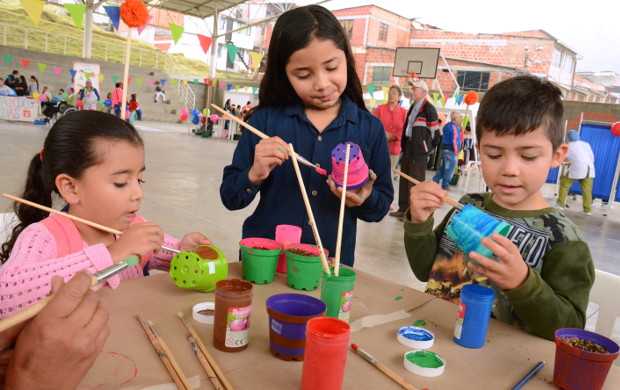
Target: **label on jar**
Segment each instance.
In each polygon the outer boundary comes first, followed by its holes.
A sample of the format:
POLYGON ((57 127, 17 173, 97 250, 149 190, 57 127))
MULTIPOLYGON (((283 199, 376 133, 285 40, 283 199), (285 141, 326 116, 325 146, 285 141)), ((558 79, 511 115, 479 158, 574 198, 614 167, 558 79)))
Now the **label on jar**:
POLYGON ((237 348, 242 347, 248 344, 248 334, 250 323, 250 318, 251 306, 247 306, 245 307, 232 307, 228 309, 227 318, 225 345, 228 348, 237 348))
POLYGON ((350 317, 350 313, 352 306, 353 291, 347 291, 342 293, 340 302, 338 315, 338 319, 348 322, 350 317))
POLYGON ((459 306, 459 310, 457 316, 457 320, 455 326, 454 333, 454 337, 459 340, 462 336, 462 330, 464 319, 466 309, 466 305, 460 302, 459 306))

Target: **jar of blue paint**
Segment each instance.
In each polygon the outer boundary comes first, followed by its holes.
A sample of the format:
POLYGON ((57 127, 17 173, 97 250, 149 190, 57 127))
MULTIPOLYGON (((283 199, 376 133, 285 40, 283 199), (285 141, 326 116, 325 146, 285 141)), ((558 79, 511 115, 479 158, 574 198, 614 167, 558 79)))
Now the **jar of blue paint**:
POLYGON ((466 255, 473 251, 491 259, 495 259, 493 253, 481 243, 482 239, 490 236, 495 233, 506 236, 510 230, 511 225, 488 214, 474 206, 470 205, 465 205, 462 210, 453 215, 447 227, 446 232, 449 238, 453 240, 459 249, 466 255))
POLYGON ((463 287, 460 294, 460 302, 454 333, 454 341, 463 347, 475 349, 483 347, 486 341, 486 337, 494 300, 495 300, 495 291, 491 288, 476 284, 470 284, 463 287))

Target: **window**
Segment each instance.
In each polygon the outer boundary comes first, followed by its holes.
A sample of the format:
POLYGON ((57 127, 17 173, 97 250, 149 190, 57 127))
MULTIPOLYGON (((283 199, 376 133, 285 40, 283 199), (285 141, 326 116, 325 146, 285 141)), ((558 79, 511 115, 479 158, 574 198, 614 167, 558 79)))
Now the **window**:
POLYGON ((469 71, 457 71, 457 81, 459 85, 462 90, 471 90, 483 92, 489 90, 489 80, 490 74, 489 72, 469 71))
POLYGON ((378 40, 383 42, 387 41, 388 33, 388 25, 385 23, 380 23, 379 27, 379 31, 378 40))
POLYGON ((389 82, 392 72, 392 67, 388 66, 376 66, 372 68, 372 81, 375 82, 389 82))
POLYGON ((352 36, 353 28, 353 20, 344 20, 340 22, 345 32, 348 39, 351 40, 352 36))

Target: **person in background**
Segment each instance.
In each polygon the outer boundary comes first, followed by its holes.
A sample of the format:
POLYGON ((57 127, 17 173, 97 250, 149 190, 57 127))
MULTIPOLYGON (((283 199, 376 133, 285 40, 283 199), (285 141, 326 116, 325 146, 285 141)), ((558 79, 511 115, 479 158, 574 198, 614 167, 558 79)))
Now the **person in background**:
POLYGON ((113 91, 112 92, 112 103, 114 114, 118 117, 122 116, 121 115, 121 108, 123 93, 123 83, 119 82, 117 82, 113 91))
POLYGON ((241 119, 245 121, 245 120, 252 108, 252 106, 251 101, 247 101, 247 103, 242 107, 241 112, 241 119))
POLYGON ((55 276, 51 281, 52 298, 49 304, 31 321, 13 327, 0 334, 0 388, 15 390, 46 389, 74 389, 78 386, 101 352, 110 333, 109 314, 101 304, 97 294, 90 290, 90 276, 84 272, 79 272, 65 284, 61 277, 55 276))
POLYGON ((588 215, 592 215, 592 193, 593 181, 595 177, 595 161, 593 152, 589 143, 581 140, 579 134, 576 130, 569 130, 567 134, 569 142, 568 153, 567 157, 568 165, 567 172, 560 177, 560 187, 558 199, 558 206, 562 207, 566 207, 566 198, 570 188, 574 180, 578 180, 582 191, 583 211, 588 215))
POLYGON ((52 97, 52 103, 57 103, 65 101, 67 96, 64 90, 63 88, 59 89, 58 93, 52 97))
POLYGON ((41 92, 39 99, 42 104, 46 103, 51 102, 52 98, 51 94, 47 86, 44 86, 42 91, 41 92))
POLYGON ((14 70, 4 79, 4 84, 15 91, 15 87, 16 85, 19 81, 19 72, 18 70, 14 70))
POLYGON ((165 90, 162 89, 161 85, 162 84, 158 81, 155 82, 155 88, 154 101, 156 104, 161 97, 161 103, 167 103, 167 98, 165 90))
POLYGON ((76 95, 75 90, 73 87, 69 87, 65 102, 69 105, 75 107, 77 103, 77 93, 76 95))
POLYGON ((100 100, 100 96, 98 91, 93 85, 91 80, 87 80, 85 87, 81 89, 79 93, 79 97, 83 102, 85 110, 98 110, 98 104, 100 100))
POLYGON ((28 94, 29 96, 33 96, 34 92, 39 93, 40 89, 40 85, 38 80, 36 76, 32 75, 30 77, 30 82, 28 90, 28 94))
POLYGON ((106 99, 104 100, 104 104, 105 112, 109 114, 111 114, 113 109, 112 100, 112 94, 110 91, 107 95, 106 99))
POLYGON ((0 96, 17 96, 14 90, 8 86, 6 84, 4 80, 0 78, 0 96))
POLYGON ((28 96, 28 85, 25 76, 21 75, 20 75, 14 89, 16 93, 17 96, 28 96))
POLYGON ((142 120, 142 112, 139 104, 137 101, 137 96, 134 92, 134 94, 131 94, 131 97, 128 105, 130 114, 130 116, 133 116, 133 120, 142 120))
MULTIPOLYGON (((415 80, 410 82, 413 92, 414 103, 411 106, 407 115, 407 119, 402 131, 401 146, 403 154, 401 160, 401 170, 406 174, 420 181, 425 181, 428 154, 432 146, 431 142, 433 133, 439 129, 438 115, 436 109, 427 99, 428 87, 426 83, 422 80, 415 80)), ((403 218, 406 210, 409 206, 409 195, 412 184, 401 177, 399 184, 399 189, 398 210, 389 215, 398 218, 403 218)))
POLYGON ((377 106, 372 114, 379 119, 383 125, 388 143, 388 147, 390 155, 392 176, 395 181, 399 176, 394 173, 401 151, 401 144, 402 130, 404 126, 407 112, 404 108, 399 105, 402 94, 400 87, 396 85, 390 87, 388 94, 388 101, 384 104, 377 106))
POLYGON ((462 145, 462 141, 461 130, 459 125, 462 120, 462 115, 455 111, 451 113, 451 121, 446 124, 443 128, 440 146, 441 150, 441 162, 436 174, 433 178, 434 182, 441 184, 443 190, 447 190, 452 179, 457 163, 457 157, 462 145))

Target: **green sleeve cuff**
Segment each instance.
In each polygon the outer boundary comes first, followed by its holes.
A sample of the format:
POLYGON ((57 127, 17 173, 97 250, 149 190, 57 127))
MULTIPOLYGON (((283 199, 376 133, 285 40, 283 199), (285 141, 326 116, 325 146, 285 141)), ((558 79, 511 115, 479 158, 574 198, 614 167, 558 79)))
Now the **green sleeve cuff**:
POLYGON ((541 278, 539 274, 528 267, 528 275, 522 285, 518 287, 511 290, 505 290, 504 293, 506 296, 513 304, 516 303, 529 300, 535 297, 537 294, 536 292, 541 289, 542 282, 541 278))
POLYGON ((431 215, 425 222, 421 223, 415 223, 410 220, 409 213, 409 209, 405 213, 405 218, 404 227, 406 235, 424 235, 432 233, 434 224, 434 219, 431 215))

